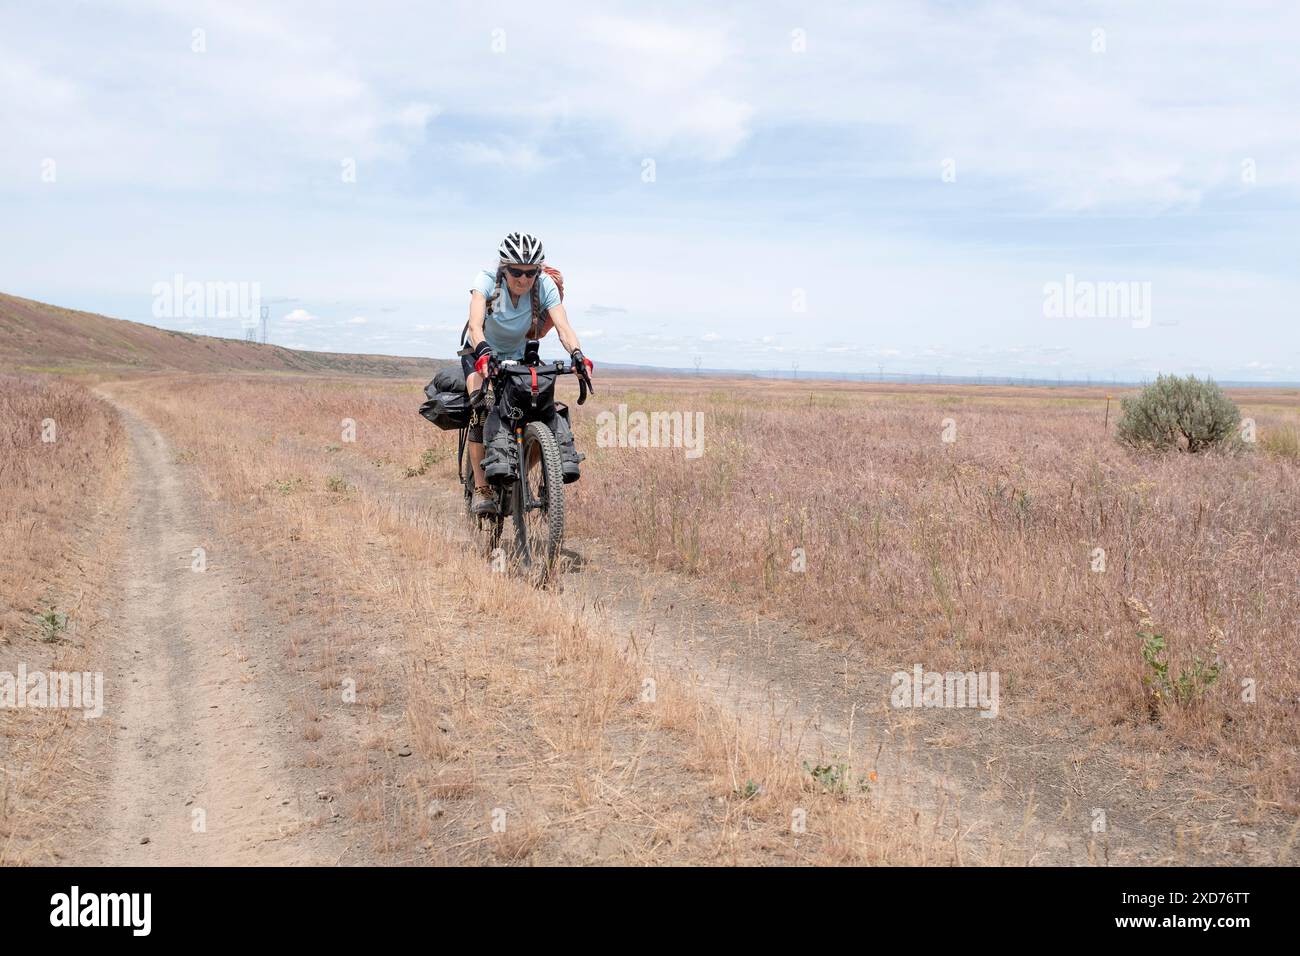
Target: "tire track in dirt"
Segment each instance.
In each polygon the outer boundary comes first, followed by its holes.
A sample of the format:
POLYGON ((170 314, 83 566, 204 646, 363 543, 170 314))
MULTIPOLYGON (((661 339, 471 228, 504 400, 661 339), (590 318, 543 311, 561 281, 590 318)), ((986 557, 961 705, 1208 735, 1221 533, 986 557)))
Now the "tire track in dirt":
POLYGON ((336 859, 313 826, 286 766, 288 719, 270 655, 263 622, 269 618, 248 589, 242 588, 234 551, 215 539, 199 504, 200 490, 186 483, 158 429, 106 391, 128 430, 132 458, 131 505, 120 564, 122 587, 105 642, 111 656, 105 679, 105 720, 111 726, 106 793, 99 815, 101 836, 92 853, 98 865, 324 864, 336 859), (195 548, 205 548, 206 570, 194 570, 195 548))

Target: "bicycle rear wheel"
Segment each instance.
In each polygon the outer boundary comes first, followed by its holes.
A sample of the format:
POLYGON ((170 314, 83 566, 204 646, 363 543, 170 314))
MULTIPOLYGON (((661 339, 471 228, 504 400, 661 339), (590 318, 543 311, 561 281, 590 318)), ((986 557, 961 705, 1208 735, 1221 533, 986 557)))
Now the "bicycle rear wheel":
POLYGON ((564 491, 562 465, 558 444, 551 430, 542 422, 531 422, 525 427, 520 460, 520 480, 515 484, 512 509, 516 534, 516 555, 522 567, 539 584, 545 584, 550 578, 558 562, 562 549, 564 533, 564 491))

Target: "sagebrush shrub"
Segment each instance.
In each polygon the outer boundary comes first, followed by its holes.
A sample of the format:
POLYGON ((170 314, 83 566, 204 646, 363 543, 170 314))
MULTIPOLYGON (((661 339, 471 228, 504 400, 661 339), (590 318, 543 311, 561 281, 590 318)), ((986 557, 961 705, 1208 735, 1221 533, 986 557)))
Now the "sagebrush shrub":
POLYGON ((1201 381, 1194 376, 1161 375, 1138 396, 1122 399, 1122 413, 1117 426, 1117 438, 1126 445, 1162 450, 1174 448, 1193 453, 1235 440, 1241 418, 1238 408, 1212 380, 1201 381))

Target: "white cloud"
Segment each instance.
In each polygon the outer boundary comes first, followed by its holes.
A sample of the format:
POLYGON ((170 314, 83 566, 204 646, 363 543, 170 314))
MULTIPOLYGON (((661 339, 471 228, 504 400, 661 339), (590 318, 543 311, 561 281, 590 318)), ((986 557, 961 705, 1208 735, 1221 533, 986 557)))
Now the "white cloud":
MULTIPOLYGON (((719 161, 740 154, 760 132, 792 127, 870 138, 870 159, 936 182, 941 160, 957 161, 957 189, 999 180, 1032 190, 1054 209, 1088 209, 1128 203, 1195 204, 1210 190, 1241 187, 1241 160, 1257 159, 1261 186, 1300 187, 1300 126, 1277 119, 1291 114, 1298 90, 1288 42, 1300 24, 1300 9, 1281 3, 1253 16, 1207 1, 1186 3, 1175 19, 1159 6, 1106 6, 1097 16, 1023 1, 955 9, 895 0, 868 5, 831 1, 799 12, 809 49, 793 52, 788 17, 769 5, 717 10, 665 8, 658 16, 597 13, 565 7, 507 28, 508 50, 497 56, 487 50, 493 21, 477 3, 453 2, 423 11, 380 5, 374 17, 293 0, 268 9, 207 2, 183 11, 156 1, 124 6, 114 29, 131 38, 132 57, 114 57, 118 45, 99 23, 49 32, 41 9, 11 5, 0 11, 0 126, 19 147, 0 154, 0 173, 30 176, 34 158, 62 157, 82 182, 128 182, 151 187, 222 184, 260 190, 300 178, 313 164, 334 180, 339 159, 404 163, 429 139, 464 162, 520 172, 537 171, 557 161, 543 139, 582 124, 571 147, 622 151, 641 156, 719 161), (207 29, 208 52, 196 55, 188 46, 195 22, 207 29), (1090 52, 1094 19, 1107 29, 1107 52, 1090 52), (256 164, 227 146, 242 140, 258 142, 256 164), (430 36, 458 36, 465 42, 430 45, 430 36), (454 135, 434 135, 445 120, 456 125, 454 135), (519 75, 530 78, 526 96, 520 96, 519 75)), ((850 139, 828 151, 830 162, 854 161, 850 139)))
POLYGON ((441 112, 440 108, 426 103, 409 103, 398 110, 394 116, 394 120, 397 125, 413 130, 421 130, 436 116, 441 112))
MULTIPOLYGON (((1074 210, 1133 204, 1196 204, 1209 189, 1240 189, 1242 158, 1296 154, 1300 146, 1300 126, 1275 122, 1297 95, 1296 74, 1288 57, 1274 54, 1280 29, 1294 36, 1300 17, 1297 7, 1277 4, 1266 15, 1244 18, 1232 9, 1206 2, 1185 4, 1176 19, 1158 5, 1114 5, 1100 15, 1030 3, 1000 3, 953 10, 903 2, 866 5, 820 5, 807 11, 808 53, 776 60, 762 75, 764 118, 868 130, 898 129, 912 145, 913 176, 938 182, 942 159, 956 161, 955 192, 1001 181, 1033 191, 1055 209, 1074 210), (1106 27, 1106 53, 1091 52, 1092 28, 1106 27), (819 95, 834 88, 853 95, 819 95), (871 56, 861 55, 867 37, 871 56)), ((1300 165, 1290 161, 1285 169, 1271 168, 1269 184, 1300 185, 1300 165)))
POLYGON ((645 150, 669 149, 715 161, 732 155, 748 137, 756 110, 741 91, 743 67, 738 24, 697 14, 691 18, 651 19, 600 15, 579 25, 577 37, 585 52, 578 69, 587 74, 586 81, 576 84, 576 111, 603 118, 630 148, 645 150))
POLYGON ((470 165, 481 166, 493 166, 520 172, 533 172, 545 166, 548 160, 541 156, 536 148, 526 143, 513 143, 504 141, 498 145, 480 142, 456 142, 451 148, 452 155, 460 162, 470 165))
POLYGON ((368 318, 364 316, 355 316, 347 321, 347 324, 354 325, 363 325, 368 323, 368 318))
MULTIPOLYGON (((11 126, 47 155, 60 159, 85 182, 131 183, 152 187, 224 185, 262 188, 287 175, 298 179, 307 163, 336 170, 342 158, 401 160, 423 137, 423 127, 436 109, 418 100, 390 106, 393 92, 373 67, 343 52, 352 38, 342 23, 315 16, 307 7, 248 10, 230 4, 204 3, 183 11, 166 4, 146 2, 119 10, 116 26, 136 51, 125 60, 112 54, 123 43, 99 22, 85 21, 81 29, 49 33, 41 10, 0 9, 0 62, 11 66, 0 69, 0 127, 11 126), (228 147, 232 142, 257 141, 259 162, 250 164, 228 147), (199 23, 206 32, 206 53, 191 50, 191 32, 199 23), (153 81, 159 74, 169 77, 165 85, 153 81)), ((29 163, 25 149, 0 153, 0 173, 29 163)))
POLYGON ((281 321, 288 322, 304 322, 315 321, 318 317, 301 308, 296 308, 281 319, 281 321))

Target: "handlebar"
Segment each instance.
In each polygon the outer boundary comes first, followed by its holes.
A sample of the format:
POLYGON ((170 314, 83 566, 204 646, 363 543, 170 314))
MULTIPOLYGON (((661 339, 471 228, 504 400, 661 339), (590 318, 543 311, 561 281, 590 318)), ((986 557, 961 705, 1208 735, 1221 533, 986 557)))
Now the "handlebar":
POLYGON ((589 393, 594 395, 595 389, 584 366, 578 366, 558 360, 530 365, 518 360, 493 361, 489 366, 489 372, 472 400, 472 404, 478 406, 486 396, 488 385, 509 374, 529 374, 533 371, 552 371, 558 375, 575 374, 579 383, 579 392, 578 405, 584 405, 589 393))

